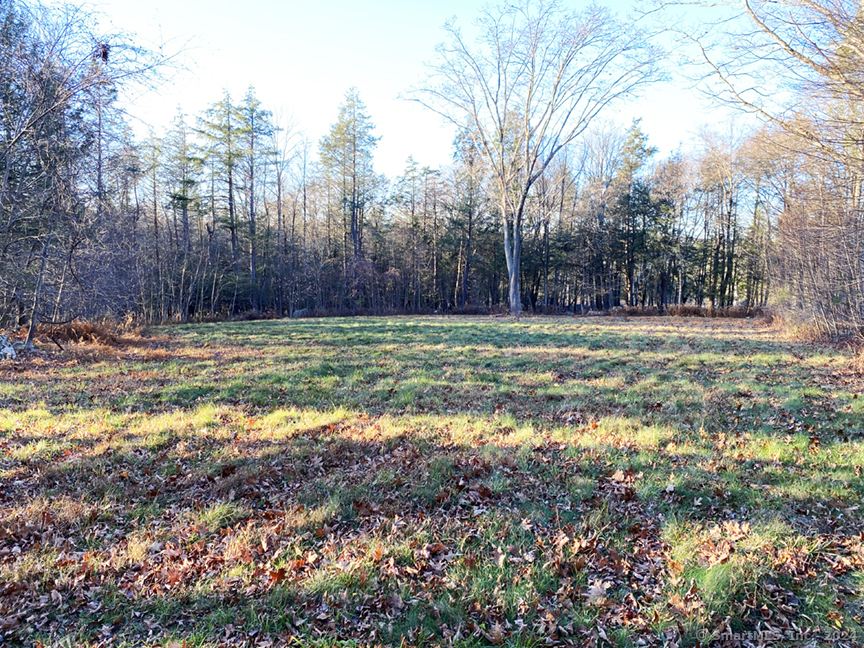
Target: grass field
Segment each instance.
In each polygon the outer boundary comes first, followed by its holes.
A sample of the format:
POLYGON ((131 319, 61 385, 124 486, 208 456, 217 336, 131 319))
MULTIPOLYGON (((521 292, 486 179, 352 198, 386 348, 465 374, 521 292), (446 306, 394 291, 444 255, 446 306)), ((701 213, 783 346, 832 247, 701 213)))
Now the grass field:
POLYGON ((686 646, 864 646, 864 395, 848 354, 835 348, 785 341, 756 321, 698 319, 444 318, 309 319, 154 328, 151 343, 118 350, 94 347, 44 351, 0 366, 0 645, 215 646, 219 645, 686 646))

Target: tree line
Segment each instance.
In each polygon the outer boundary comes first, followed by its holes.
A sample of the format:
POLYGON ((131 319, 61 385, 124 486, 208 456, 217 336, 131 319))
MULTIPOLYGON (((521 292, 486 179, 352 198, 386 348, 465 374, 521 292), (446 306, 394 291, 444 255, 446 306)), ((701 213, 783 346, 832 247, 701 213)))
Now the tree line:
POLYGON ((610 105, 658 78, 658 50, 646 45, 650 38, 599 7, 573 13, 554 1, 488 8, 479 23, 491 41, 509 43, 506 65, 464 42, 453 24, 435 74, 411 91, 412 96, 458 125, 449 165, 429 169, 409 158, 401 175, 390 179, 374 171, 375 125, 356 88, 348 89, 327 134, 315 142, 260 103, 251 87, 241 98, 225 94, 199 115, 178 114, 166 132, 137 141, 117 104, 118 89, 131 80, 150 77, 164 61, 94 32, 91 18, 83 9, 50 9, 24 2, 4 3, 0 20, 3 114, 0 203, 0 327, 105 317, 164 322, 265 315, 511 311, 578 313, 624 307, 664 310, 689 304, 714 309, 780 303, 817 321, 832 335, 858 326, 862 315, 860 177, 846 157, 824 154, 833 145, 808 124, 810 139, 768 119, 762 129, 736 133, 732 125, 701 133, 695 146, 661 159, 638 121, 622 127, 605 119, 610 105), (510 76, 497 79, 497 110, 485 115, 475 102, 477 77, 504 69, 510 76), (604 88, 587 62, 620 71, 604 88), (614 41, 619 33, 633 34, 633 40, 614 41))

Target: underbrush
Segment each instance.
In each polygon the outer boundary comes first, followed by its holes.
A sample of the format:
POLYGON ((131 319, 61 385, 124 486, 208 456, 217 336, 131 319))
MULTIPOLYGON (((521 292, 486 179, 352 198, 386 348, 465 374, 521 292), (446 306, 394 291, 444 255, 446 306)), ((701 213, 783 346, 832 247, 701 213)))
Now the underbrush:
POLYGON ((734 307, 718 308, 706 307, 694 305, 683 304, 666 306, 665 311, 653 306, 645 307, 623 307, 611 309, 611 314, 620 316, 637 317, 653 317, 665 315, 679 317, 726 318, 740 319, 760 317, 765 315, 764 309, 757 307, 733 306, 734 307))
MULTIPOLYGON (((170 358, 168 337, 163 334, 156 335, 131 320, 123 321, 102 320, 98 321, 77 321, 55 324, 39 324, 34 337, 35 349, 19 349, 17 359, 8 363, 20 369, 27 367, 42 367, 44 371, 49 367, 127 360, 134 356, 143 360, 162 361, 170 358)), ((9 331, 8 338, 13 341, 26 339, 27 328, 9 331)))
POLYGON ((858 377, 864 376, 864 343, 859 342, 855 345, 853 345, 853 352, 852 369, 858 377))
POLYGON ((74 321, 69 323, 49 325, 42 325, 37 328, 37 339, 43 342, 66 343, 94 343, 120 347, 129 338, 125 338, 117 325, 105 323, 81 322, 74 321))

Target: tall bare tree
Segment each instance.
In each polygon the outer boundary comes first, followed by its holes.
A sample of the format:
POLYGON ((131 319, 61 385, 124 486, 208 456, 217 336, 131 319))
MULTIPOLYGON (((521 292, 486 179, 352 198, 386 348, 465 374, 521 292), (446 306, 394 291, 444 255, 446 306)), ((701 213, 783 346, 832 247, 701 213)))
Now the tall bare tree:
POLYGON ((476 44, 469 43, 453 20, 444 25, 449 40, 437 47, 436 58, 424 83, 410 92, 410 97, 468 131, 492 170, 502 222, 509 283, 509 303, 511 314, 521 313, 520 267, 523 217, 532 188, 559 152, 581 135, 596 116, 617 99, 632 94, 659 76, 660 51, 650 43, 648 35, 632 22, 618 19, 605 8, 593 5, 581 12, 567 11, 558 0, 523 0, 484 8, 476 22, 478 36, 476 44))

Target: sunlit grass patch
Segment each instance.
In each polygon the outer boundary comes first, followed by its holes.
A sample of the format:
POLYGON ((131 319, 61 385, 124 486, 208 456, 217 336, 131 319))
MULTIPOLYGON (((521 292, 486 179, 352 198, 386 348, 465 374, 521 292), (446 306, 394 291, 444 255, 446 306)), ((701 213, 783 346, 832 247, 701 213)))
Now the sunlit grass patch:
POLYGON ((220 501, 210 505, 195 517, 197 518, 189 521, 193 524, 199 524, 203 526, 205 531, 213 532, 242 516, 245 510, 233 502, 220 501))

